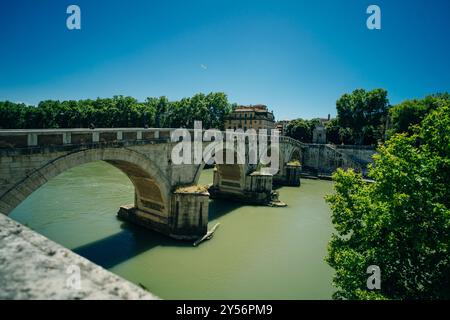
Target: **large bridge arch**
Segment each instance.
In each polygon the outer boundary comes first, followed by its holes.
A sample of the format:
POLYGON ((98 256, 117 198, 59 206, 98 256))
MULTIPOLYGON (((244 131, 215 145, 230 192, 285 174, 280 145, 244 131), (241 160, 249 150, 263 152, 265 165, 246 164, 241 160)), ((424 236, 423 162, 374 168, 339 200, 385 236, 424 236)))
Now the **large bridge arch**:
POLYGON ((285 173, 285 169, 287 164, 292 161, 297 160, 301 163, 302 161, 303 155, 303 151, 301 147, 291 143, 285 143, 284 142, 283 147, 280 151, 280 164, 279 162, 280 169, 278 173, 278 175, 284 175, 285 173))
MULTIPOLYGON (((156 164, 152 163, 148 158, 136 151, 126 148, 98 148, 94 149, 88 149, 65 154, 55 158, 51 158, 44 164, 37 167, 30 173, 22 177, 18 177, 13 186, 0 196, 0 212, 7 215, 31 194, 48 181, 63 172, 79 165, 95 161, 104 161, 114 166, 119 169, 127 175, 135 187, 135 205, 140 209, 147 212, 165 217, 169 216, 170 206, 170 182, 156 164)), ((30 156, 28 166, 32 166, 33 160, 30 156)))
POLYGON ((221 187, 236 189, 241 190, 245 185, 245 177, 246 173, 245 170, 244 165, 240 164, 217 164, 216 167, 216 183, 221 185, 221 187))

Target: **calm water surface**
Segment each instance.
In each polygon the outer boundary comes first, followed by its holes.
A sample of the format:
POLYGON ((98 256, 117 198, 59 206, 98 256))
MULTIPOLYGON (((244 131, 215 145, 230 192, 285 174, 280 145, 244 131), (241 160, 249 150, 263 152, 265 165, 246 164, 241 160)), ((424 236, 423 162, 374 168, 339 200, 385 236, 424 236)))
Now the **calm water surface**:
MULTIPOLYGON (((324 261, 327 243, 333 230, 330 219, 330 211, 324 200, 324 195, 332 192, 332 183, 325 181, 303 179, 301 187, 283 187, 279 189, 280 199, 289 205, 285 208, 247 206, 215 200, 210 200, 209 219, 210 228, 217 222, 222 223, 212 239, 195 248, 189 243, 180 242, 116 219, 116 213, 120 205, 132 203, 134 198, 134 189, 128 178, 117 169, 104 162, 95 162, 74 168, 54 178, 34 193, 12 212, 10 216, 42 234, 119 275, 137 284, 141 284, 160 297, 167 299, 330 299, 333 289, 331 282, 333 271, 324 261)), ((199 183, 212 183, 212 170, 204 170, 199 183)))

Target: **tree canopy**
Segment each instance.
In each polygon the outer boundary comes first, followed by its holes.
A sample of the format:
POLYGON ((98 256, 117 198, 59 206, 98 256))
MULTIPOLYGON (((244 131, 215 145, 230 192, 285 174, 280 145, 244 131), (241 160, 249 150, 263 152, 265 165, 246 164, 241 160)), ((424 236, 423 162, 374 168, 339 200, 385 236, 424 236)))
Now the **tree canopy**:
POLYGON ((307 120, 299 118, 291 121, 287 126, 286 135, 291 137, 297 140, 307 143, 312 143, 312 138, 314 127, 319 123, 318 119, 307 120))
POLYGON ((29 106, 8 101, 0 102, 0 128, 4 129, 17 128, 85 128, 93 124, 97 127, 142 127, 146 125, 150 127, 192 127, 195 120, 201 120, 204 128, 214 128, 223 129, 224 117, 231 111, 231 106, 228 102, 226 94, 218 92, 205 95, 201 93, 189 98, 184 98, 178 101, 169 101, 166 97, 152 98, 147 98, 143 103, 132 97, 118 96, 93 100, 89 99, 76 101, 72 100, 68 101, 48 100, 42 101, 36 106, 29 106))
MULTIPOLYGON (((325 121, 325 125, 327 134, 327 141, 336 144, 354 144, 375 145, 379 142, 384 140, 384 136, 389 104, 387 97, 387 91, 380 89, 369 91, 362 89, 356 89, 352 93, 342 95, 336 102, 337 117, 329 121, 325 121)), ((287 129, 287 135, 304 142, 312 142, 312 132, 316 125, 321 121, 318 119, 307 120, 301 119, 292 120, 287 129)))
POLYGON ((336 271, 333 282, 337 289, 333 297, 339 299, 450 299, 450 183, 450 106, 446 104, 437 108, 427 115, 421 123, 414 128, 411 134, 405 133, 395 134, 383 145, 379 147, 374 164, 370 169, 370 177, 374 179, 373 183, 365 183, 359 173, 339 169, 333 176, 335 183, 335 193, 326 197, 332 208, 332 219, 336 232, 329 243, 327 261, 336 271), (371 265, 378 265, 381 270, 381 290, 370 291, 366 287, 367 274, 366 269, 371 265))
POLYGON ((345 130, 351 130, 351 136, 356 144, 377 144, 378 141, 383 139, 384 130, 389 102, 387 98, 387 91, 382 89, 376 89, 371 91, 367 91, 363 89, 358 89, 349 94, 345 94, 336 101, 337 117, 339 126, 345 130))
POLYGON ((430 95, 422 99, 407 100, 401 103, 396 105, 389 109, 389 114, 391 126, 389 130, 389 135, 404 132, 412 133, 413 126, 419 124, 424 119, 427 114, 441 106, 450 104, 450 94, 446 93, 430 95))

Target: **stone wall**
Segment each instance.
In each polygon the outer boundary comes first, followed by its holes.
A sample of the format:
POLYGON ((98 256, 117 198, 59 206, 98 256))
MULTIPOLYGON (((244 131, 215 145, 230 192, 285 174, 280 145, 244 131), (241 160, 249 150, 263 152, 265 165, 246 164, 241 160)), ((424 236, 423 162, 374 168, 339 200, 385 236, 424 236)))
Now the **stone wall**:
POLYGON ((309 144, 307 148, 305 148, 302 157, 302 165, 304 170, 315 174, 330 175, 338 168, 348 169, 352 167, 355 171, 360 172, 365 176, 367 175, 367 165, 373 161, 371 157, 376 151, 372 148, 368 147, 350 146, 338 146, 318 144, 309 144))
POLYGON ((372 157, 376 152, 375 148, 370 146, 358 146, 348 145, 350 146, 344 145, 338 145, 340 146, 335 146, 336 149, 352 158, 357 159, 355 160, 365 164, 373 163, 373 159, 372 157))

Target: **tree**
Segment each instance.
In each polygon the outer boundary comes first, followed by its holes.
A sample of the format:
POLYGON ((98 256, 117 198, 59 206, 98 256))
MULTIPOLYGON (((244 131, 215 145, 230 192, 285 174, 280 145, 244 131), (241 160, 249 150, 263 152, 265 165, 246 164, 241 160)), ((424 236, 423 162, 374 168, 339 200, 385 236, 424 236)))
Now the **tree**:
POLYGON ((24 126, 24 117, 27 106, 23 104, 19 104, 13 103, 9 101, 0 102, 0 129, 7 129, 19 127, 20 128, 24 126))
POLYGON ((339 133, 340 132, 340 128, 338 122, 337 118, 331 120, 325 124, 326 131, 327 141, 334 144, 341 144, 343 141, 339 133))
POLYGON ((287 127, 286 132, 287 136, 291 137, 295 139, 303 142, 310 143, 312 140, 312 131, 310 123, 308 120, 300 119, 295 119, 290 122, 287 127))
POLYGON ((336 271, 333 282, 337 289, 333 297, 339 299, 450 299, 450 183, 450 106, 442 106, 429 114, 414 131, 413 135, 395 134, 384 145, 379 147, 374 164, 370 169, 370 177, 374 179, 373 183, 363 182, 361 175, 351 171, 338 170, 333 177, 335 184, 335 193, 326 197, 332 208, 332 218, 336 231, 329 243, 327 261, 336 271), (381 290, 369 291, 366 287, 366 268, 371 265, 378 265, 381 270, 381 290))
POLYGON ((211 118, 211 123, 204 128, 214 128, 224 130, 224 120, 227 115, 230 114, 232 106, 229 104, 226 93, 221 92, 214 93, 209 93, 206 97, 206 103, 209 114, 211 118))
POLYGON ((430 95, 422 99, 407 100, 389 109, 389 116, 391 124, 391 127, 389 131, 389 135, 403 132, 412 133, 413 127, 421 122, 430 111, 434 110, 443 105, 448 105, 450 102, 450 94, 446 93, 430 95))
POLYGON ((146 126, 153 127, 188 127, 192 128, 195 120, 203 121, 203 128, 216 128, 223 129, 225 116, 230 112, 232 106, 228 103, 227 96, 223 93, 196 94, 193 98, 184 98, 179 101, 170 102, 166 97, 148 98, 142 103, 132 97, 122 96, 115 96, 111 98, 98 98, 94 100, 89 99, 76 101, 64 101, 46 100, 39 103, 37 107, 5 101, 0 103, 0 128, 60 128, 89 127, 92 122, 97 128, 104 127, 142 127, 146 126))
POLYGON ((320 124, 320 120, 316 118, 315 119, 307 120, 299 118, 300 119, 291 120, 286 129, 286 135, 295 139, 307 143, 312 143, 313 132, 314 128, 319 124, 320 124))
POLYGON ((387 91, 382 89, 376 89, 371 91, 367 91, 363 89, 358 89, 349 94, 345 94, 336 101, 338 123, 341 128, 351 128, 354 141, 358 144, 376 144, 378 140, 383 140, 384 129, 387 113, 388 104, 387 91))

